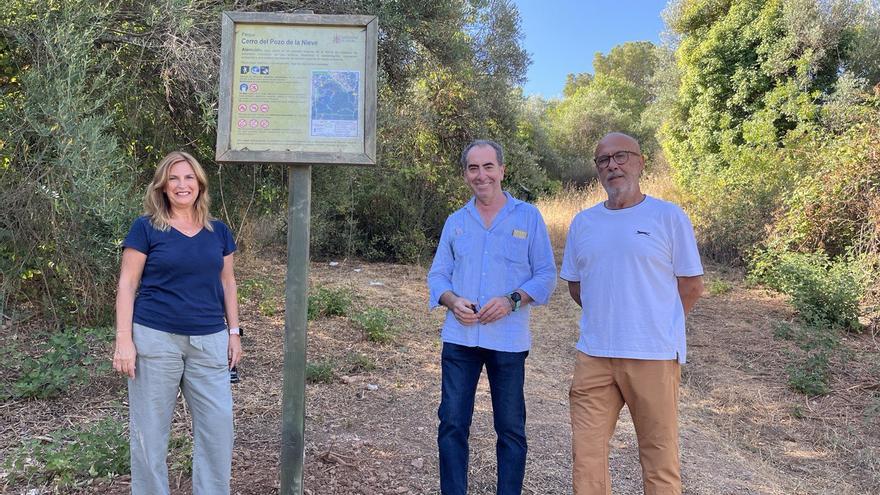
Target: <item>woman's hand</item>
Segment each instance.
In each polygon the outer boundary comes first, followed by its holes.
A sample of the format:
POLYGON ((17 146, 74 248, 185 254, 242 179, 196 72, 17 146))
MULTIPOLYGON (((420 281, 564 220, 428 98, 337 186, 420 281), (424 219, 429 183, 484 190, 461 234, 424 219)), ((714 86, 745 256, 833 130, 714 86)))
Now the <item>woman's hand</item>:
POLYGON ((136 349, 130 333, 126 335, 117 335, 114 355, 113 358, 113 367, 116 371, 133 379, 135 378, 136 349))
POLYGON ((240 335, 229 335, 228 353, 229 365, 230 370, 237 365, 241 358, 242 354, 241 338, 240 335))

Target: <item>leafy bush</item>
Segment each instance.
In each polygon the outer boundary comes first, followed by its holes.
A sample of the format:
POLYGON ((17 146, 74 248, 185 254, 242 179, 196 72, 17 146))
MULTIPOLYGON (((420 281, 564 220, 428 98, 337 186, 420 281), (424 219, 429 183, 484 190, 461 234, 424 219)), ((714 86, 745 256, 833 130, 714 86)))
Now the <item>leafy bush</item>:
POLYGON ((306 363, 305 376, 306 382, 315 384, 316 383, 332 383, 336 375, 334 362, 328 360, 324 360, 320 361, 306 363))
POLYGON ((774 321, 770 324, 772 329, 774 338, 778 339, 787 340, 792 340, 795 335, 795 328, 791 323, 774 321))
POLYGON ((865 233, 876 236, 878 223, 869 216, 876 211, 877 185, 878 100, 868 94, 875 81, 866 77, 865 60, 875 61, 880 48, 875 42, 869 51, 863 51, 865 35, 876 33, 876 10, 864 2, 839 3, 840 11, 825 9, 822 2, 753 2, 749 0, 731 0, 722 8, 710 1, 682 2, 667 12, 667 26, 681 38, 675 52, 681 77, 676 102, 664 122, 661 137, 666 155, 689 199, 688 204, 704 254, 722 261, 740 262, 775 229, 781 232, 786 250, 809 252, 821 249, 835 257, 844 253, 865 233))
POLYGON ((800 362, 791 364, 786 367, 789 374, 788 384, 795 390, 810 396, 826 395, 830 390, 829 386, 830 370, 828 359, 828 354, 824 351, 819 351, 810 355, 804 360, 800 362))
POLYGON ((830 379, 832 371, 829 362, 832 357, 841 355, 839 329, 813 324, 800 325, 787 322, 773 322, 772 326, 774 338, 793 341, 803 353, 796 351, 790 355, 790 363, 785 367, 788 374, 788 384, 794 390, 810 396, 824 395, 830 392, 830 379))
POLYGON ((92 329, 86 328, 55 332, 49 336, 48 341, 43 345, 45 352, 36 358, 23 354, 19 356, 21 370, 20 375, 12 384, 12 396, 19 398, 34 398, 43 399, 60 395, 72 385, 85 383, 90 376, 92 368, 98 373, 108 370, 110 365, 103 357, 99 358, 97 365, 94 357, 90 352, 90 344, 104 344, 112 338, 112 329, 104 328, 92 329))
POLYGON ((14 452, 5 465, 14 479, 26 479, 32 482, 51 483, 62 486, 69 485, 82 478, 112 477, 130 472, 130 463, 129 442, 124 423, 112 418, 104 418, 98 422, 78 428, 55 431, 47 437, 25 440, 23 445, 14 452))
POLYGON ((308 320, 312 320, 323 317, 334 316, 342 316, 346 315, 352 303, 352 293, 349 289, 339 288, 316 287, 308 296, 308 303, 307 316, 308 320))
POLYGON ((169 439, 168 456, 170 463, 170 470, 175 471, 181 471, 187 475, 192 475, 192 469, 193 441, 190 434, 186 433, 182 434, 175 434, 169 439))
POLYGON ((5 19, 2 28, 10 57, 20 74, 16 81, 17 90, 3 91, 0 112, 0 204, 0 233, 15 232, 0 250, 0 300, 14 303, 28 301, 56 321, 94 322, 111 303, 117 267, 117 244, 134 216, 138 194, 132 194, 132 181, 136 176, 117 136, 112 114, 115 99, 125 88, 127 74, 114 66, 119 53, 99 40, 107 33, 99 26, 113 10, 104 5, 74 0, 51 6, 22 2, 18 15, 5 19))
POLYGON ((859 259, 843 258, 831 261, 825 253, 775 252, 767 250, 759 253, 752 259, 750 277, 774 289, 791 296, 793 306, 808 323, 820 326, 825 325, 836 326, 855 331, 860 330, 859 315, 859 302, 865 291, 866 273, 863 263, 859 259))
POLYGON ((255 279, 248 279, 241 282, 238 286, 238 298, 240 303, 246 300, 253 299, 258 300, 258 309, 261 314, 268 317, 274 316, 277 311, 279 292, 279 288, 269 280, 255 279))
POLYGON ((376 364, 375 360, 363 354, 355 352, 353 352, 347 356, 348 368, 349 373, 368 372, 376 369, 376 364))
POLYGON ((387 343, 393 341, 400 330, 394 325, 395 316, 391 311, 380 308, 370 308, 352 317, 364 333, 368 341, 380 343, 387 343))
POLYGON ((715 278, 711 278, 707 284, 707 289, 709 293, 714 296, 722 295, 727 293, 731 291, 733 287, 731 283, 723 279, 715 278))
POLYGON ((786 322, 773 322, 772 326, 773 332, 773 336, 778 339, 791 341, 797 345, 801 350, 808 352, 815 350, 819 350, 825 352, 830 352, 838 349, 840 345, 840 336, 838 330, 824 326, 808 325, 798 325, 786 322))
POLYGON ((780 161, 781 153, 766 149, 744 148, 729 152, 732 156, 717 156, 705 160, 705 168, 715 167, 711 174, 699 175, 694 171, 682 168, 675 170, 675 177, 682 189, 684 203, 693 223, 701 254, 715 260, 733 265, 741 264, 743 257, 765 238, 767 225, 772 222, 779 198, 788 187, 788 165, 780 161))

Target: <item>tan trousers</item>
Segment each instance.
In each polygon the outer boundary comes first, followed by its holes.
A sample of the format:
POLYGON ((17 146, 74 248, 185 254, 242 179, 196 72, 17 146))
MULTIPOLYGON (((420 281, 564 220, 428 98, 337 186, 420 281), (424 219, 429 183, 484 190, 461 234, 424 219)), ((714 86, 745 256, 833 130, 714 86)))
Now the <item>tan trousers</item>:
POLYGON ((613 434, 622 406, 626 403, 631 413, 638 440, 645 495, 682 494, 680 470, 677 407, 679 395, 680 365, 676 360, 662 361, 593 357, 578 351, 570 395, 570 409, 572 429, 573 485, 575 495, 612 495, 609 467, 609 442, 613 434))

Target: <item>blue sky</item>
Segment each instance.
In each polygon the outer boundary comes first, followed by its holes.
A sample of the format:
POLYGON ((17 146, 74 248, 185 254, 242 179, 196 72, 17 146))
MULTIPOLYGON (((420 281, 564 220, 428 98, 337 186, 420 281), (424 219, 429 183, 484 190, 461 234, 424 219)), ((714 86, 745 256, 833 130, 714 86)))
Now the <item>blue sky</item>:
POLYGON ((528 72, 528 81, 524 86, 525 94, 539 94, 547 99, 561 95, 568 73, 593 72, 592 61, 595 52, 608 53, 612 47, 627 41, 650 41, 656 44, 660 43, 660 34, 665 28, 660 15, 668 0, 513 0, 520 12, 525 39, 522 44, 533 60, 528 72))

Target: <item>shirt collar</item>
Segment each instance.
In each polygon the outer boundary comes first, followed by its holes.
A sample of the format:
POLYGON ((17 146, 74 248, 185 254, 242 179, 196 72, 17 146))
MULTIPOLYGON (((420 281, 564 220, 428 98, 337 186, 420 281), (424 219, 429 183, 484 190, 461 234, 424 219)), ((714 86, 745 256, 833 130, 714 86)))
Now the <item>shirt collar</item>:
MULTIPOLYGON (((523 201, 513 197, 509 192, 503 190, 503 192, 507 199, 505 204, 495 217, 489 230, 497 224, 502 219, 515 209, 518 204, 523 203, 523 201)), ((482 225, 482 221, 479 213, 476 208, 476 197, 472 195, 472 197, 465 206, 465 208, 473 218, 477 220, 480 225, 482 225)))

